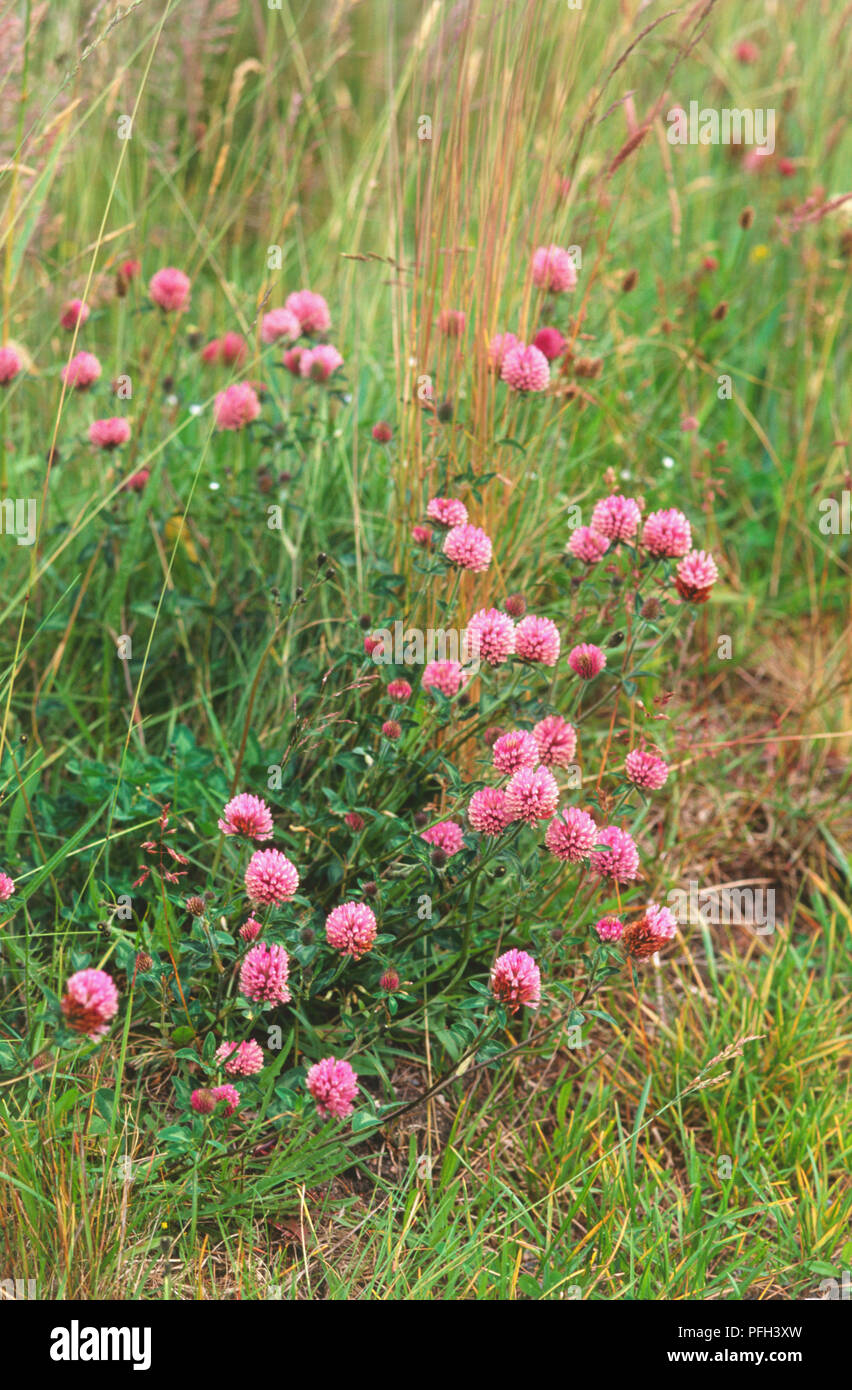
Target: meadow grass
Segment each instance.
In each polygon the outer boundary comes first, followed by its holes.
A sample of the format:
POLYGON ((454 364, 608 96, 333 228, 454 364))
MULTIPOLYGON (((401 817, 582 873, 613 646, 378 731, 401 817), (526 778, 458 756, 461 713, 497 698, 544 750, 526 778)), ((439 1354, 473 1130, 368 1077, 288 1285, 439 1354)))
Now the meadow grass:
MULTIPOLYGON (((21 35, 1 90, 3 338, 26 350, 30 371, 2 392, 2 494, 39 500, 36 544, 4 547, 0 740, 5 866, 20 885, 23 910, 2 927, 4 1011, 26 1011, 36 1063, 24 1066, 3 1027, 1 1274, 36 1279, 43 1296, 154 1298, 760 1298, 810 1295, 849 1265, 849 538, 819 530, 819 502, 848 488, 850 203, 825 210, 848 191, 849 133, 841 117, 850 39, 841 8, 828 3, 659 5, 432 3, 253 6, 141 2, 117 19, 70 4, 49 25, 34 4, 11 8, 21 35), (479 495, 484 528, 512 537, 499 586, 567 606, 571 574, 542 558, 562 553, 568 507, 590 508, 611 466, 622 486, 697 517, 724 577, 663 668, 663 691, 675 694, 676 780, 647 815, 649 897, 675 883, 773 883, 779 904, 775 934, 693 925, 672 960, 611 984, 580 1048, 508 1026, 502 1060, 454 1073, 453 1039, 426 1006, 421 1044, 399 1048, 393 1088, 413 1108, 370 1138, 302 1138, 268 1153, 154 1165, 151 1113, 170 1115, 174 1046, 121 1025, 114 1049, 72 1069, 33 1013, 39 980, 58 993, 78 936, 90 939, 152 818, 146 786, 168 801, 180 757, 207 750, 225 780, 279 741, 309 670, 334 661, 344 631, 390 612, 393 576, 402 575, 410 621, 435 626, 443 612, 415 568, 407 535, 425 500, 453 477, 479 495), (287 407, 290 384, 262 364, 255 327, 262 310, 302 283, 323 290, 346 361, 344 390, 311 403, 296 432, 271 439, 260 463, 243 437, 214 432, 209 405, 229 375, 203 369, 182 324, 158 318, 138 287, 119 300, 109 286, 126 256, 185 267, 193 281, 191 318, 203 334, 243 331, 275 402, 287 407), (543 401, 490 391, 481 347, 496 330, 535 331, 540 310, 525 274, 531 248, 552 241, 584 249, 571 321, 573 355, 602 361, 595 376, 565 374, 543 401), (57 316, 72 293, 96 304, 91 323, 108 376, 132 375, 134 434, 127 456, 105 466, 82 442, 89 413, 59 379, 69 349, 57 316), (664 112, 694 98, 709 106, 777 108, 777 160, 751 173, 731 148, 669 145, 664 112), (446 306, 467 310, 464 338, 441 337, 435 320, 446 306), (139 468, 151 470, 143 501, 120 487, 139 468), (334 557, 335 580, 315 582, 317 551, 334 557), (737 63, 733 44, 749 39, 760 51, 756 64, 737 63), (395 427, 390 450, 369 435, 382 417, 395 427), (283 530, 265 531, 268 504, 283 506, 283 530), (115 660, 119 635, 132 636, 134 662, 115 660), (435 388, 429 409, 417 389, 426 374, 435 388)), ((549 926, 561 925, 570 895, 554 889, 549 926)))

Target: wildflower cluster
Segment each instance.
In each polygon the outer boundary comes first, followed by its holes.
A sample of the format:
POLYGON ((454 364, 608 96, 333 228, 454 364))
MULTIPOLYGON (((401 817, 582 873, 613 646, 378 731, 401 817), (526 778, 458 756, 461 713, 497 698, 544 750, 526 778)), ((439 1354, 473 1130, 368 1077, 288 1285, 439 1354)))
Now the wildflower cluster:
MULTIPOLYGON (((176 1110, 194 1143, 208 1126, 286 1128, 312 1104, 320 1120, 347 1120, 363 1100, 374 1120, 390 1056, 430 1016, 450 1056, 482 1054, 494 1032, 514 1021, 533 1031, 537 1013, 583 1019, 579 1009, 617 969, 663 950, 677 935, 674 917, 638 887, 652 875, 634 814, 669 782, 670 765, 651 735, 652 708, 637 696, 646 663, 684 609, 708 602, 719 571, 711 554, 694 547, 692 525, 681 510, 615 491, 608 485, 564 544, 571 591, 547 576, 526 595, 505 585, 517 561, 500 529, 486 525, 482 491, 449 471, 412 523, 410 563, 422 576, 419 603, 457 624, 458 648, 409 657, 365 614, 356 635, 333 652, 321 679, 304 667, 289 729, 265 734, 284 743, 273 751, 246 737, 227 779, 214 754, 191 753, 207 768, 194 804, 176 777, 178 805, 159 810, 156 834, 141 844, 147 859, 130 887, 151 894, 150 907, 126 928, 113 910, 114 961, 75 960, 58 1007, 65 1042, 105 1044, 125 996, 134 1019, 158 1013, 177 1045, 176 1110), (578 995, 570 948, 579 944, 584 986, 578 995), (195 837, 191 854, 173 844, 178 829, 195 837), (202 875, 202 887, 187 894, 183 881, 202 875), (584 587, 594 584, 596 604, 584 602, 584 587), (633 714, 618 717, 625 697, 633 714)), ((325 298, 302 289, 262 314, 254 341, 231 329, 195 346, 203 367, 237 376, 215 395, 212 418, 219 431, 244 432, 263 424, 267 388, 249 373, 264 356, 307 385, 331 382, 344 362, 327 337, 333 320, 325 298)), ((553 367, 570 349, 562 330, 544 325, 529 344, 504 331, 487 343, 487 363, 499 382, 521 395, 548 391, 553 367)), ((554 244, 534 251, 530 280, 541 305, 575 289, 578 276, 571 253, 554 244)), ((148 281, 148 300, 164 319, 188 312, 193 288, 185 273, 167 266, 148 281)), ((83 394, 102 377, 98 359, 81 350, 64 367, 65 387, 83 394)), ((112 452, 132 440, 129 421, 113 416, 90 422, 89 440, 112 452)), ((61 315, 66 332, 89 332, 94 316, 82 301, 70 301, 61 315)), ((438 324, 447 337, 464 340, 465 315, 447 311, 438 324)), ((377 420, 371 438, 392 453, 395 430, 377 420)), ((317 577, 335 575, 334 558, 318 556, 317 577)), ((125 295, 140 272, 128 261, 121 275, 125 295)), ((14 893, 12 879, 0 874, 0 902, 14 893)))

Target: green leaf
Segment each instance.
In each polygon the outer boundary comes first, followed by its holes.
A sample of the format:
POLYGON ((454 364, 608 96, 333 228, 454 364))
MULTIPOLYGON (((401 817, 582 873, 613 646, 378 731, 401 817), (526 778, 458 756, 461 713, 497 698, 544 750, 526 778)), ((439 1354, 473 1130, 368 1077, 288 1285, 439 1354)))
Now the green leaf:
POLYGON ((114 1101, 114 1093, 112 1089, 104 1088, 100 1088, 96 1091, 94 1101, 95 1107, 99 1114, 106 1120, 111 1120, 112 1116, 114 1101))
POLYGON ((80 1094, 78 1089, 71 1089, 58 1098, 53 1107, 53 1114, 55 1118, 60 1117, 73 1107, 77 1103, 80 1094))
POLYGON ((374 1128, 377 1123, 377 1118, 370 1110, 359 1110, 352 1116, 351 1126, 353 1133, 359 1133, 374 1128))
POLYGON ((194 1143, 192 1134, 179 1125, 175 1124, 164 1128, 158 1134, 159 1141, 171 1154, 178 1155, 184 1154, 192 1148, 194 1143))

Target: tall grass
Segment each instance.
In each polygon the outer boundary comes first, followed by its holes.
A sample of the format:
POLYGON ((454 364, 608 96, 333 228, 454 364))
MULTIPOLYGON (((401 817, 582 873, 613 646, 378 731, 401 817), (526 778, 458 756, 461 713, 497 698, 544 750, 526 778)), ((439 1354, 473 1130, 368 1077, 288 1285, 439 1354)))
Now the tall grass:
MULTIPOLYGON (((48 22, 29 5, 5 12, 13 58, 1 88, 3 339, 24 349, 31 370, 0 395, 0 492, 39 499, 37 543, 29 550, 4 537, 0 751, 4 856, 25 903, 0 963, 8 1006, 18 1008, 20 963, 60 979, 75 939, 103 915, 110 876, 147 825, 140 792, 152 770, 167 780, 170 746, 184 725, 232 778, 247 729, 264 745, 285 729, 306 661, 324 660, 362 613, 435 626, 443 616, 412 565, 408 533, 427 496, 451 484, 480 492, 483 526, 512 538, 495 587, 569 607, 571 575, 541 560, 563 549, 568 507, 588 508, 610 467, 621 486, 697 514, 725 577, 672 666, 681 780, 650 831, 659 849, 648 890, 682 878, 717 884, 770 876, 783 892, 780 928, 769 944, 702 930, 676 969, 610 993, 617 1042, 589 1040, 592 1068, 561 1048, 456 1080, 373 1147, 340 1154, 274 1155, 263 1190, 245 1187, 236 1157, 217 1180, 151 1169, 145 1107, 165 1103, 169 1055, 147 1057, 148 1070, 67 1075, 58 1061, 3 1077, 3 1263, 60 1296, 303 1296, 718 1297, 804 1293, 848 1259, 848 1041, 849 539, 820 533, 818 502, 847 488, 849 205, 822 211, 848 188, 849 134, 841 119, 850 38, 839 9, 826 3, 642 5, 336 3, 271 7, 184 2, 132 5, 119 20, 70 4, 48 22), (253 344, 246 377, 259 374, 258 315, 301 282, 320 287, 333 305, 351 399, 328 401, 291 452, 272 447, 263 474, 241 444, 213 433, 208 405, 226 377, 203 376, 182 324, 156 324, 138 289, 122 300, 111 291, 116 267, 129 256, 185 266, 194 281, 192 319, 206 337, 234 327, 253 344), (494 388, 481 348, 494 331, 533 332, 548 311, 525 274, 533 247, 548 241, 582 246, 583 269, 567 327, 574 357, 547 401, 521 401, 494 388), (92 301, 107 375, 131 374, 135 439, 129 457, 105 472, 80 441, 87 416, 58 373, 77 346, 56 328, 61 303, 75 294, 92 301), (795 172, 747 172, 736 150, 669 145, 665 110, 694 98, 707 105, 777 107, 779 149, 795 172), (338 576, 281 622, 321 551, 334 555, 338 576), (152 470, 147 492, 131 506, 121 484, 137 468, 152 470), (269 501, 283 505, 286 525, 273 542, 263 531, 269 501), (438 332, 439 313, 466 311, 461 339, 438 332), (738 64, 732 45, 747 37, 761 50, 757 65, 738 64), (389 454, 369 437, 380 417, 395 425, 389 454), (133 635, 132 667, 115 660, 115 639, 133 635), (577 375, 576 358, 600 359, 599 375, 577 375), (716 658, 727 633, 734 659, 716 658)), ((419 1087, 433 1082, 448 1060, 433 1034, 419 1087)), ((468 610, 478 590, 465 579, 458 599, 468 610)), ((271 374, 270 392, 286 401, 282 374, 271 374)))

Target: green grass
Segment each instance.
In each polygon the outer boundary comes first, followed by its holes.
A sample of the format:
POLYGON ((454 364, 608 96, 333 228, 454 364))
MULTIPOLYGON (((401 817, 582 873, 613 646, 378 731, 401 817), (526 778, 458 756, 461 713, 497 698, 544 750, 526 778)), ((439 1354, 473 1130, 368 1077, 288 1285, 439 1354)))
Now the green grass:
MULTIPOLYGON (((496 584, 605 632, 594 595, 559 565, 569 506, 591 507, 608 468, 651 506, 682 505, 722 564, 723 580, 660 676, 679 775, 659 817, 647 816, 649 897, 694 878, 709 885, 766 876, 778 887, 780 921, 773 937, 694 927, 674 960, 611 985, 581 1050, 524 1033, 525 1051, 462 1076, 371 1138, 282 1143, 259 1170, 238 1151, 191 1165, 155 1162, 154 1113, 170 1119, 173 1048, 136 1032, 76 1069, 58 1052, 37 1068, 6 1059, 0 1080, 2 1267, 54 1297, 709 1298, 804 1296, 849 1265, 849 649, 850 538, 819 531, 819 502, 847 488, 849 203, 797 226, 791 214, 813 193, 815 210, 848 191, 849 131, 841 125, 849 29, 828 6, 717 5, 663 19, 666 6, 471 5, 337 4, 318 26, 312 5, 222 9, 187 1, 134 7, 116 24, 74 6, 30 33, 1 89, 3 338, 25 348, 33 369, 0 396, 0 494, 39 499, 37 545, 18 548, 6 535, 0 615, 0 864, 20 883, 22 907, 0 930, 0 1046, 17 1039, 24 1009, 34 1055, 51 1040, 38 1018, 38 980, 57 990, 75 946, 90 949, 152 815, 146 788, 175 801, 186 730, 216 764, 196 777, 232 779, 246 729, 258 768, 290 738, 293 699, 361 637, 357 618, 402 613, 427 624, 437 612, 412 565, 407 535, 424 499, 453 477, 481 496, 482 525, 502 538, 496 584), (258 444, 213 432, 209 405, 230 374, 201 366, 186 329, 111 291, 116 266, 129 256, 188 269, 202 342, 230 327, 251 334, 259 312, 304 282, 327 296, 346 363, 345 388, 289 420, 297 388, 258 353, 244 374, 265 379, 281 431, 258 444), (488 394, 479 349, 493 330, 534 331, 539 319, 524 275, 532 247, 549 240, 584 248, 579 289, 559 321, 577 335, 574 354, 603 359, 599 377, 565 376, 566 395, 520 402, 488 394), (75 294, 97 306, 78 342, 132 381, 133 444, 108 468, 84 440, 93 407, 60 387, 70 342, 57 326, 62 303, 75 294), (664 111, 694 98, 709 106, 775 106, 779 148, 796 172, 748 174, 729 149, 669 146, 664 111), (461 351, 434 328, 441 307, 465 307, 469 323, 461 351), (640 123, 661 103, 645 140, 624 157, 626 93, 640 123), (422 374, 452 409, 443 421, 417 401, 422 374), (313 585, 317 551, 333 556, 336 579, 313 585), (758 43, 759 62, 745 67, 731 53, 743 37, 758 43), (141 499, 119 484, 142 466, 152 473, 141 499), (381 417, 395 428, 387 451, 369 437, 381 417), (133 661, 116 660, 118 635, 132 635, 133 661), (282 506, 282 530, 266 527, 268 505, 282 506), (116 135, 121 115, 134 115, 130 140, 116 135)), ((453 1071, 456 1060, 426 1006, 423 1033, 398 1050, 393 1090, 405 1102, 453 1071)), ((541 931, 564 925, 571 894, 558 891, 541 931)), ((210 814, 200 791, 182 815, 210 814)), ((103 381, 95 414, 114 413, 103 381)))
POLYGON ((838 1026, 836 981, 848 955, 849 913, 819 902, 819 932, 796 931, 742 960, 740 943, 705 940, 706 954, 682 970, 661 1006, 646 988, 641 1001, 649 1053, 638 1044, 634 1009, 620 1009, 614 1037, 593 1030, 578 1050, 520 1060, 502 1074, 476 1084, 455 1083, 411 1126, 390 1126, 381 1142, 354 1151, 352 1166, 329 1187, 309 1154, 272 1165, 263 1184, 240 1176, 240 1162, 194 1198, 191 1180, 146 1179, 145 1140, 135 1127, 142 1097, 126 1096, 117 1142, 92 1170, 80 1156, 94 1109, 86 1093, 69 1092, 45 1112, 37 1147, 31 1122, 13 1117, 4 1263, 62 1296, 104 1297, 653 1298, 803 1297, 849 1259, 849 1131, 843 1124, 849 1033, 838 1026), (128 1181, 117 1157, 119 1151, 135 1155, 128 1181), (69 1129, 80 1139, 69 1153, 69 1129))

